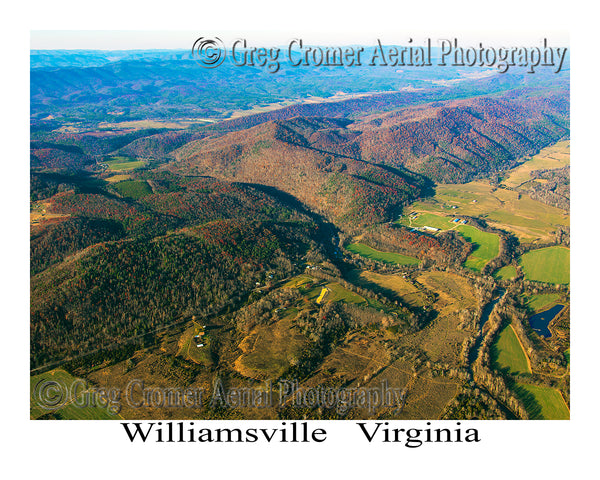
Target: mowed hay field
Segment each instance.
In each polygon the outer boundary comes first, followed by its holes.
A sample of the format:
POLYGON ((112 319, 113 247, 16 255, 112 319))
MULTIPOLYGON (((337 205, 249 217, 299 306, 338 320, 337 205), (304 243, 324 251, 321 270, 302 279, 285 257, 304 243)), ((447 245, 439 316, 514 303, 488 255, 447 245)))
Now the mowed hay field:
POLYGON ((357 242, 349 245, 346 248, 351 252, 357 254, 366 258, 392 264, 405 265, 416 265, 419 263, 419 259, 412 257, 391 252, 383 252, 372 248, 362 243, 357 242))
POLYGON ((500 239, 498 235, 482 231, 474 227, 467 225, 462 225, 456 228, 465 239, 474 244, 475 247, 463 265, 477 271, 481 271, 489 261, 498 256, 499 252, 500 239))
POLYGON ((507 369, 509 373, 532 373, 530 365, 527 357, 516 334, 511 325, 507 325, 500 333, 497 339, 493 344, 490 352, 493 364, 501 370, 507 369))
POLYGON ((522 400, 531 419, 560 420, 568 420, 570 417, 570 412, 560 392, 553 388, 536 385, 522 383, 518 382, 514 389, 517 396, 522 400))
POLYGON ((520 257, 519 262, 527 280, 535 281, 554 284, 568 284, 570 281, 570 249, 562 246, 555 246, 529 251, 520 257))

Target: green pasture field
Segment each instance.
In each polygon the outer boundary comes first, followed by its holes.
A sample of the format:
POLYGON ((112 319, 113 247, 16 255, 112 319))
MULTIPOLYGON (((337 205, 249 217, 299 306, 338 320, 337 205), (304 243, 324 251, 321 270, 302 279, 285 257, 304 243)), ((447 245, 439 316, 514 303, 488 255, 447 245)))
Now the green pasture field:
POLYGON ((538 294, 536 295, 526 296, 526 306, 530 309, 535 312, 545 310, 551 307, 557 302, 560 297, 560 294, 538 294))
POLYGON ((570 280, 570 249, 560 246, 554 246, 530 251, 520 257, 519 263, 522 267, 527 280, 556 284, 568 284, 570 280))
POLYGON ((376 250, 362 243, 354 243, 347 246, 347 249, 352 252, 369 259, 395 264, 404 265, 415 265, 419 264, 419 260, 417 258, 399 254, 390 252, 384 252, 376 250))
POLYGON ((492 346, 491 351, 492 362, 500 369, 507 369, 511 373, 531 373, 527 357, 512 327, 508 324, 500 333, 497 339, 492 346))
POLYGON ((517 273, 516 269, 513 265, 508 265, 501 268, 494 273, 494 277, 501 280, 510 280, 516 277, 517 273))
POLYGON ((466 225, 461 225, 456 228, 464 238, 476 246, 464 263, 465 266, 474 270, 481 271, 489 261, 496 257, 499 253, 499 249, 500 239, 498 235, 482 231, 472 226, 466 225))
POLYGON ((568 420, 570 417, 570 412, 562 396, 559 391, 553 388, 521 383, 517 383, 514 389, 516 394, 523 402, 529 414, 531 419, 562 420, 568 420))
POLYGON ((127 180, 114 184, 114 188, 122 195, 126 197, 132 198, 136 200, 145 196, 152 194, 152 190, 146 181, 142 180, 127 180))
POLYGON ((357 294, 345 288, 338 283, 332 282, 325 285, 329 291, 324 299, 326 303, 330 301, 335 302, 341 301, 347 303, 362 304, 366 304, 367 302, 364 298, 357 294))
POLYGON ((119 156, 111 157, 111 159, 103 162, 108 166, 110 171, 122 171, 133 170, 140 167, 145 166, 146 162, 142 160, 137 160, 129 157, 119 156))

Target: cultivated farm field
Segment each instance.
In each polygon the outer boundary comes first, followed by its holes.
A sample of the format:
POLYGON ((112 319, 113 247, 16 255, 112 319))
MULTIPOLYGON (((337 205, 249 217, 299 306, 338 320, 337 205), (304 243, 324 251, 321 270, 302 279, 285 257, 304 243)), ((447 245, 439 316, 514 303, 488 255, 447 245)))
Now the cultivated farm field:
POLYGON ((108 166, 109 170, 114 171, 127 171, 136 169, 143 166, 147 163, 142 160, 138 160, 128 157, 116 156, 111 158, 111 160, 106 160, 104 163, 108 166))
POLYGON ((491 354, 493 363, 500 369, 507 369, 509 373, 531 373, 531 368, 528 359, 514 330, 511 325, 507 325, 500 333, 496 341, 491 348, 491 354))
POLYGON ((556 284, 568 284, 570 280, 570 249, 560 246, 553 246, 528 252, 521 256, 519 262, 523 269, 526 279, 534 281, 556 284))
POLYGON ((542 386, 518 382, 514 392, 522 399, 529 414, 531 419, 560 420, 568 420, 570 417, 570 412, 560 392, 556 389, 542 386))

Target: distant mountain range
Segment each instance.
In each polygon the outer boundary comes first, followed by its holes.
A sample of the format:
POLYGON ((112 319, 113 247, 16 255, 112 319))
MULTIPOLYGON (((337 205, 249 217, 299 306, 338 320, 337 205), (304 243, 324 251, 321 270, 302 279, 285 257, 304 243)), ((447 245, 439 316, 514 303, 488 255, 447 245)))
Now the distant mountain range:
MULTIPOLYGON (((234 112, 285 102, 303 102, 343 94, 359 94, 383 92, 396 92, 413 102, 437 99, 465 98, 471 95, 489 93, 525 85, 551 86, 568 78, 568 69, 557 75, 542 70, 533 75, 521 74, 502 75, 491 69, 475 67, 413 68, 368 67, 287 67, 274 74, 261 67, 238 67, 227 61, 215 69, 204 69, 191 57, 191 49, 159 51, 31 51, 31 117, 35 122, 49 117, 81 122, 120 121, 136 119, 209 118, 220 120, 230 118, 234 112)), ((296 115, 315 116, 333 116, 326 112, 312 113, 302 111, 296 115)), ((312 111, 317 107, 297 106, 312 111)), ((354 104, 350 100, 346 107, 352 109, 354 104)))

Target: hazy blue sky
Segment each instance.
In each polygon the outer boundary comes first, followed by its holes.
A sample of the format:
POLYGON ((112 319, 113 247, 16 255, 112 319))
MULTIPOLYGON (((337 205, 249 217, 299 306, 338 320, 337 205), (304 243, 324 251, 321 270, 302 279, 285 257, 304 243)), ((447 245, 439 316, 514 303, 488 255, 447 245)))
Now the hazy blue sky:
POLYGON ((412 35, 415 44, 422 44, 427 37, 432 39, 457 37, 464 46, 475 46, 482 42, 487 45, 526 46, 537 46, 542 38, 546 37, 555 45, 566 45, 568 41, 567 35, 551 32, 518 34, 514 32, 483 32, 458 30, 454 32, 418 31, 413 32, 385 31, 358 31, 350 32, 341 30, 325 32, 307 31, 302 29, 296 32, 272 30, 268 31, 228 31, 224 30, 214 31, 152 31, 142 30, 136 31, 78 30, 45 30, 31 31, 30 49, 99 49, 103 50, 138 49, 190 49, 197 38, 201 36, 218 36, 227 44, 238 38, 246 38, 255 46, 285 45, 295 38, 301 38, 310 44, 375 44, 377 38, 388 44, 406 45, 412 35))

